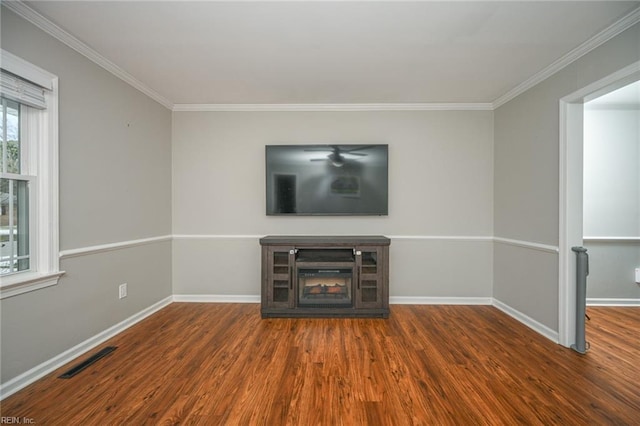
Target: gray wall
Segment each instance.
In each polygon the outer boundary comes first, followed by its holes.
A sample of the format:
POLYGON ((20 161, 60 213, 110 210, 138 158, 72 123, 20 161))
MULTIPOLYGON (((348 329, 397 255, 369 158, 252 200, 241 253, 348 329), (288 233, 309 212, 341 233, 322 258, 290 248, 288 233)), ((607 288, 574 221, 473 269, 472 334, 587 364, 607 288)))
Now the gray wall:
MULTIPOLYGON (((494 232, 499 237, 554 246, 559 245, 559 100, 564 97, 640 59, 640 25, 635 25, 514 99, 495 110, 494 232)), ((558 255, 533 248, 530 249, 497 243, 494 254, 494 297, 553 330, 558 330, 558 255), (534 292, 536 297, 527 297, 534 292)))
POLYGON ((259 236, 271 234, 380 234, 392 237, 390 296, 440 297, 490 297, 492 278, 492 244, 485 239, 477 241, 466 237, 490 237, 493 233, 493 113, 489 111, 438 111, 398 112, 175 112, 173 119, 173 231, 178 237, 174 243, 173 284, 175 294, 216 294, 254 296, 260 295, 259 236), (265 145, 271 144, 338 143, 389 143, 389 215, 384 217, 277 217, 265 215, 265 145), (457 238, 438 239, 433 236, 457 238))
POLYGON ((635 283, 635 268, 640 268, 640 243, 636 242, 608 241, 589 241, 584 244, 588 251, 590 271, 587 281, 587 302, 591 304, 638 304, 640 300, 640 284, 635 283))
POLYGON ((586 104, 584 116, 584 226, 585 246, 588 250, 590 261, 590 274, 588 279, 587 294, 588 300, 600 303, 630 301, 640 301, 640 285, 635 283, 634 270, 640 267, 640 243, 631 241, 618 241, 610 237, 640 238, 640 110, 640 106, 624 108, 618 107, 591 108, 586 104), (586 239, 590 237, 604 237, 609 239, 602 240, 586 239))
MULTIPOLYGON (((60 250, 64 251, 98 245, 167 235, 171 234, 171 113, 165 108, 79 54, 3 8, 1 19, 2 48, 54 74, 59 77, 60 211, 60 250)), ((1 300, 1 379, 3 383, 82 342, 171 295, 171 242, 165 241, 125 249, 61 259, 61 269, 66 271, 58 285, 1 300), (118 284, 128 282, 128 297, 118 301, 118 284)))

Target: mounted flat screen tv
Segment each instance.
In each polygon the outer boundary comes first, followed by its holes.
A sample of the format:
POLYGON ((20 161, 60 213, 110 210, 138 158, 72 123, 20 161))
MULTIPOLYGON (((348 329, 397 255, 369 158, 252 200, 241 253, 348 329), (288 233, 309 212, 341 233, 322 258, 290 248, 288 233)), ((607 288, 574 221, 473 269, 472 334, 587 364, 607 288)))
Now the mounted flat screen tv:
POLYGON ((266 215, 388 215, 388 145, 379 144, 369 145, 343 144, 339 145, 266 145, 266 215))

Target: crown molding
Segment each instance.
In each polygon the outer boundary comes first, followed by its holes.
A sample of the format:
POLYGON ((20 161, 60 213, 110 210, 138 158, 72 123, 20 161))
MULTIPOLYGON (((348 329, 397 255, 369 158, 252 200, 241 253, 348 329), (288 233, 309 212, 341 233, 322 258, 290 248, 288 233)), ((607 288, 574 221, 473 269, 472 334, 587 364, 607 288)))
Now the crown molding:
POLYGON ((84 56, 104 69, 170 110, 173 108, 173 103, 152 89, 112 62, 101 55, 93 49, 40 14, 19 0, 12 1, 3 1, 2 5, 45 32, 84 56))
POLYGON ((569 52, 542 70, 495 100, 492 104, 493 109, 496 109, 563 69, 578 59, 611 39, 639 22, 640 22, 640 7, 635 9, 624 17, 569 52))
POLYGON ((493 111, 563 69, 578 59, 634 25, 640 22, 640 6, 621 19, 554 62, 539 72, 490 103, 397 103, 327 104, 175 104, 152 89, 72 35, 61 28, 19 0, 2 1, 2 5, 114 75, 170 110, 176 112, 277 112, 300 111, 316 112, 325 111, 493 111))
POLYGON ((321 104, 316 104, 175 104, 173 108, 173 112, 284 112, 299 111, 306 112, 339 111, 475 111, 479 110, 490 111, 494 109, 492 103, 371 103, 353 104, 349 103, 339 104, 321 104))

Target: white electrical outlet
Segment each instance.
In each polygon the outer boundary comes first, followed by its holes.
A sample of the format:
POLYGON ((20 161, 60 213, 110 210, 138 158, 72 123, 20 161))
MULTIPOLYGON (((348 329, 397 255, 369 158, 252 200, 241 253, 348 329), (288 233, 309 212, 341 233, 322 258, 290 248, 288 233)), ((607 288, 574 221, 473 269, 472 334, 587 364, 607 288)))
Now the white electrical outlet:
POLYGON ((119 299, 121 299, 127 297, 127 283, 124 283, 119 286, 119 299))
POLYGON ((635 279, 636 283, 640 284, 640 268, 636 268, 635 271, 635 279))

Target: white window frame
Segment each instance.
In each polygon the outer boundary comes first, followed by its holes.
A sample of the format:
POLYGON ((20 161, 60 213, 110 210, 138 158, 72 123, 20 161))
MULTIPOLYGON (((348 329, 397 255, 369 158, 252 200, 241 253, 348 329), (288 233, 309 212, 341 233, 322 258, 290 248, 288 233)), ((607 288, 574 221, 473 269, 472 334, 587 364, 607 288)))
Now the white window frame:
POLYGON ((28 113, 22 115, 22 128, 26 130, 27 135, 37 135, 33 143, 27 142, 30 175, 35 174, 34 190, 30 189, 30 240, 31 268, 27 271, 13 273, 0 277, 0 300, 57 284, 64 271, 59 270, 59 221, 58 188, 58 77, 0 48, 1 61, 0 66, 6 71, 45 88, 46 110, 22 109, 28 113))

